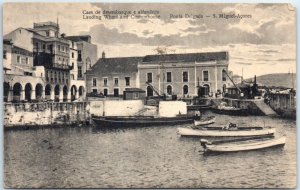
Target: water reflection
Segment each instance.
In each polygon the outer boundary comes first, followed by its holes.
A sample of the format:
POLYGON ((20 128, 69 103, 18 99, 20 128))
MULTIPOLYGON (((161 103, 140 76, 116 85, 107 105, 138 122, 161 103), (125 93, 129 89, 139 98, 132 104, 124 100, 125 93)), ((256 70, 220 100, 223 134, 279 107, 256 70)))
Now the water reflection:
POLYGON ((272 188, 295 187, 296 183, 296 122, 277 118, 261 117, 231 117, 217 114, 217 121, 216 125, 220 126, 232 122, 242 125, 258 126, 267 125, 276 127, 278 135, 287 134, 286 146, 282 148, 206 156, 202 154, 199 138, 189 138, 179 137, 176 133, 178 126, 152 127, 114 128, 110 129, 88 128, 80 127, 17 131, 6 131, 4 136, 5 146, 5 187, 22 188, 107 188, 115 187, 126 188, 261 188, 272 188))

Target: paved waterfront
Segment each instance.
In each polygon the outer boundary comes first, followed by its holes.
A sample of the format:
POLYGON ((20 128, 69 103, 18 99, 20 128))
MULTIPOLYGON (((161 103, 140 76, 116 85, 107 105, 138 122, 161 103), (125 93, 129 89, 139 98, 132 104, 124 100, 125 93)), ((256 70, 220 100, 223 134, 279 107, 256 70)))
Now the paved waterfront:
POLYGON ((4 180, 6 187, 21 188, 60 188, 66 187, 79 188, 134 187, 199 188, 230 188, 234 187, 245 188, 281 188, 286 187, 293 188, 296 184, 296 122, 277 118, 273 119, 266 117, 237 117, 217 115, 217 125, 223 125, 230 121, 242 125, 258 125, 275 126, 279 134, 285 134, 287 138, 287 145, 282 149, 272 149, 248 152, 227 154, 206 157, 199 153, 200 147, 198 139, 178 137, 176 133, 176 126, 123 129, 102 131, 91 128, 70 128, 18 131, 5 131, 4 135, 5 145, 5 176, 4 180))

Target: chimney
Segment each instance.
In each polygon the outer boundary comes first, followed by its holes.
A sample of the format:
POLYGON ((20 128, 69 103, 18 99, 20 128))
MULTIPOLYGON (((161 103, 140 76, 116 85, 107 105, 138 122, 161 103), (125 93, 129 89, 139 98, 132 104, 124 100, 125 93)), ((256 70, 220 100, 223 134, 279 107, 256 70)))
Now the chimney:
POLYGON ((105 57, 105 52, 103 50, 102 55, 103 60, 105 57))

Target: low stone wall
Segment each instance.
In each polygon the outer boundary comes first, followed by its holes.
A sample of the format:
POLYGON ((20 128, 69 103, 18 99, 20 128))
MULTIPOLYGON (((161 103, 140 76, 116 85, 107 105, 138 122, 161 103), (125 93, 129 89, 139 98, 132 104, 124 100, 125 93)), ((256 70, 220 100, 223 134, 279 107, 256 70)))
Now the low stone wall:
POLYGON ((17 126, 34 126, 38 125, 43 126, 43 125, 76 124, 85 123, 85 121, 89 120, 90 116, 89 107, 89 102, 62 102, 50 103, 45 102, 41 103, 4 103, 4 126, 7 128, 17 126))

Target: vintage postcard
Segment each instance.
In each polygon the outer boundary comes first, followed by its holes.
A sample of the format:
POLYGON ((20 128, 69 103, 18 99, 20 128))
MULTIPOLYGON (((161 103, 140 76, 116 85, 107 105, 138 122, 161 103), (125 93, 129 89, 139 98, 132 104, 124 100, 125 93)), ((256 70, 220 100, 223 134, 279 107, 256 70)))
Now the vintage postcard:
POLYGON ((144 3, 30 3, 3 3, 3 42, 4 176, 4 188, 260 188, 296 188, 296 21, 296 10, 291 4, 258 4, 144 3))

